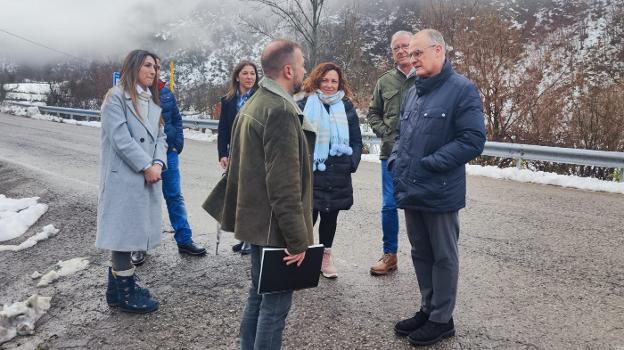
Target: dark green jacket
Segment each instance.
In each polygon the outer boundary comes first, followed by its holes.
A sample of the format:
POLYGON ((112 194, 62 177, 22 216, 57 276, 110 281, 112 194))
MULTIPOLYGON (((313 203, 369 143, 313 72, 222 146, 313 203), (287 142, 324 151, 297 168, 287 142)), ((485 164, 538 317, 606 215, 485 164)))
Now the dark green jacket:
POLYGON ((315 138, 313 127, 303 120, 303 114, 291 96, 274 81, 266 77, 259 83, 260 87, 240 111, 233 127, 230 145, 230 156, 226 179, 219 183, 202 206, 221 223, 223 229, 234 232, 237 239, 261 246, 286 247, 290 253, 296 254, 305 251, 313 242, 312 203, 312 157, 315 138))
POLYGON ((380 154, 380 159, 387 159, 392 150, 396 133, 396 126, 399 116, 402 91, 413 84, 414 77, 407 78, 397 67, 381 75, 374 89, 367 116, 367 120, 376 135, 382 139, 380 154))

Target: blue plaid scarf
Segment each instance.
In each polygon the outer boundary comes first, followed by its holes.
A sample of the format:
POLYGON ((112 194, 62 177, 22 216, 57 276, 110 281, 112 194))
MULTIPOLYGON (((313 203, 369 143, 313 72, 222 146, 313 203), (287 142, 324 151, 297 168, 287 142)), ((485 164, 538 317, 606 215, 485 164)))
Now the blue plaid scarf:
POLYGON ((344 91, 339 91, 330 96, 323 95, 321 91, 317 90, 315 94, 309 96, 304 107, 304 115, 317 131, 316 136, 316 142, 314 152, 314 161, 313 170, 324 171, 326 170, 325 162, 329 156, 340 156, 344 155, 349 156, 352 154, 352 149, 349 145, 349 127, 344 105, 342 101, 344 97, 344 91), (329 105, 329 114, 326 110, 324 104, 329 105))

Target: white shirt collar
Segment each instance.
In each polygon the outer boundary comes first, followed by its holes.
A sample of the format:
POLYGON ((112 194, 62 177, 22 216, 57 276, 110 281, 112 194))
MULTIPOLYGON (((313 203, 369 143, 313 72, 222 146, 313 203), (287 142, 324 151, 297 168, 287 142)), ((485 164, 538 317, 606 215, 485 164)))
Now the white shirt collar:
POLYGON ((136 86, 137 93, 140 95, 143 91, 144 92, 149 96, 150 96, 151 98, 152 94, 150 90, 151 89, 144 90, 138 83, 136 86))
POLYGON ((410 72, 409 70, 408 74, 403 73, 403 71, 398 67, 400 66, 396 66, 396 69, 400 72, 405 76, 408 78, 412 76, 415 72, 415 68, 413 67, 411 67, 410 72))

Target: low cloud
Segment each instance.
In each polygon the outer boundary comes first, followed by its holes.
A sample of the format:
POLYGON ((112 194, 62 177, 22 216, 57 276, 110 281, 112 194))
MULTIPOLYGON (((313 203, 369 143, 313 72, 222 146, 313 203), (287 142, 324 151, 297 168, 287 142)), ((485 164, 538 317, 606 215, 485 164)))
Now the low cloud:
MULTIPOLYGON (((42 44, 68 54, 66 55, 38 46, 0 31, 0 60, 24 63, 44 63, 69 60, 74 56, 85 60, 96 59, 118 58, 132 49, 143 47, 153 39, 156 33, 164 31, 173 24, 192 18, 199 11, 210 11, 211 5, 218 2, 214 0, 118 0, 96 1, 66 0, 21 0, 4 3, 0 16, 0 29, 42 44)), ((224 3, 237 4, 237 0, 219 1, 220 8, 224 3)))

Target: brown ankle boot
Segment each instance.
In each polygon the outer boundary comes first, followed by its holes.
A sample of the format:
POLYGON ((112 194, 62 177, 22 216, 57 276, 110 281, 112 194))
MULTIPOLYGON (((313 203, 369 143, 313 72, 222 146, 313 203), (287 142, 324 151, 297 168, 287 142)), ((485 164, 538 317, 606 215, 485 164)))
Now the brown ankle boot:
POLYGON ((392 253, 385 253, 370 269, 370 273, 375 276, 384 275, 388 274, 389 272, 397 269, 397 255, 392 253))

